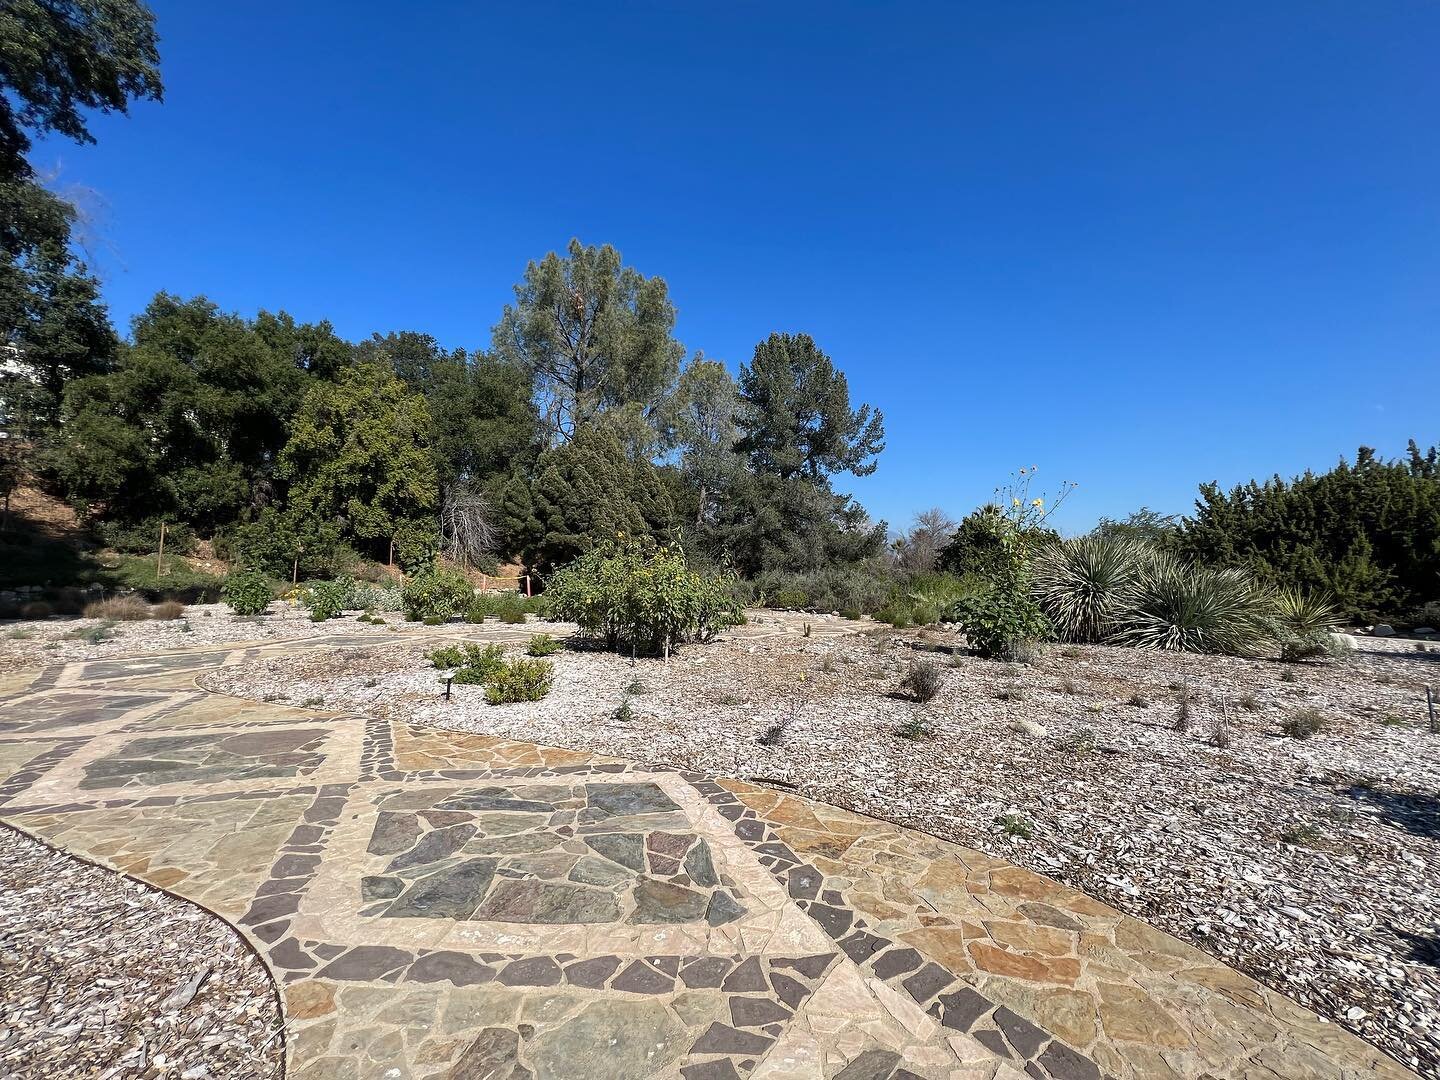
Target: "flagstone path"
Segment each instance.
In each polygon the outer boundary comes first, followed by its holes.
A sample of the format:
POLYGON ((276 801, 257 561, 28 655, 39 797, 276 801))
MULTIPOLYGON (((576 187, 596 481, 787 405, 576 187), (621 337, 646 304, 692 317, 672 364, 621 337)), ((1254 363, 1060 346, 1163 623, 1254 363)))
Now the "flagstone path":
MULTIPOLYGON (((195 674, 279 651, 323 645, 376 645, 376 638, 323 635, 306 642, 260 643, 70 664, 0 679, 0 818, 52 844, 193 900, 238 926, 273 972, 286 1014, 287 1074, 295 1079, 441 1077, 463 1080, 815 1078, 819 1080, 1036 1080, 1414 1077, 1368 1044, 1186 944, 1041 876, 929 836, 763 787, 532 744, 225 697, 196 689, 195 674)), ((471 627, 464 640, 513 638, 515 631, 471 627)))

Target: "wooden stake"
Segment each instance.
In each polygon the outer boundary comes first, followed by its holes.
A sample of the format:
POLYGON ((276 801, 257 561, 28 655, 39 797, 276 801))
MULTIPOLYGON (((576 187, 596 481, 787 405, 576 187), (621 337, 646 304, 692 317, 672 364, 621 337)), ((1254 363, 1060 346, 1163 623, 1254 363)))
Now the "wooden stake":
POLYGON ((1427 707, 1429 718, 1429 726, 1431 734, 1440 734, 1440 724, 1437 724, 1437 718, 1433 691, 1431 686, 1426 685, 1426 693, 1427 707))
POLYGON ((160 528, 159 547, 157 555, 157 581, 162 576, 163 570, 163 558, 164 544, 166 532, 166 523, 162 520, 160 528))

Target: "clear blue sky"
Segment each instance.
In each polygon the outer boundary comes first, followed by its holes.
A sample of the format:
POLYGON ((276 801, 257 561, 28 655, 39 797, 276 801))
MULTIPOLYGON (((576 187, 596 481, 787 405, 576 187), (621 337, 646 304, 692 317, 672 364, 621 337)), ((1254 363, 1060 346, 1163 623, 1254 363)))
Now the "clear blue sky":
POLYGON ((1440 374, 1440 5, 1426 2, 988 3, 382 3, 366 0, 225 4, 156 0, 168 98, 95 126, 98 148, 45 144, 37 160, 99 194, 95 250, 113 315, 123 326, 156 289, 205 294, 227 309, 285 308, 301 319, 329 318, 347 338, 401 327, 429 331, 449 346, 483 346, 525 263, 574 237, 615 244, 634 267, 669 281, 684 343, 737 367, 772 330, 809 331, 849 375, 853 395, 883 408, 890 442, 877 475, 849 485, 875 514, 897 525, 931 504, 963 514, 1020 464, 1082 483, 1060 522, 1070 530, 1145 504, 1172 513, 1190 508, 1197 483, 1324 468, 1362 442, 1398 455, 1409 436, 1436 442, 1440 374))

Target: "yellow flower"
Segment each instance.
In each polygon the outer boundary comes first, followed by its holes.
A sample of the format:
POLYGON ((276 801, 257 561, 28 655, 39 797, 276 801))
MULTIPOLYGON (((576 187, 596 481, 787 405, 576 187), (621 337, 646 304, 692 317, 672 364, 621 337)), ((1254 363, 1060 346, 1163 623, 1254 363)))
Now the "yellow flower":
POLYGON ((1018 497, 1014 497, 1012 501, 1013 506, 1019 507, 1021 505, 1021 501, 1018 497))
POLYGON ((1043 498, 1037 498, 1033 500, 1031 506, 1038 507, 1042 507, 1044 502, 1043 498))

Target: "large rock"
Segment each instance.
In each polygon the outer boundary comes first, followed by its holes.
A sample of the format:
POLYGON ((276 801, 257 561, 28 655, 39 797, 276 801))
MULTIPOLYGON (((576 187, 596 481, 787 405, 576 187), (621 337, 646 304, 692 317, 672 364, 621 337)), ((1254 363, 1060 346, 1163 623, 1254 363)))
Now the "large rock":
POLYGON ((1032 720, 1022 718, 1011 721, 1010 726, 1012 730, 1036 738, 1044 738, 1047 734, 1047 729, 1042 725, 1032 720))
POLYGON ((1382 623, 1375 626, 1371 632, 1371 636, 1384 637, 1394 636, 1396 632, 1391 625, 1382 623))

